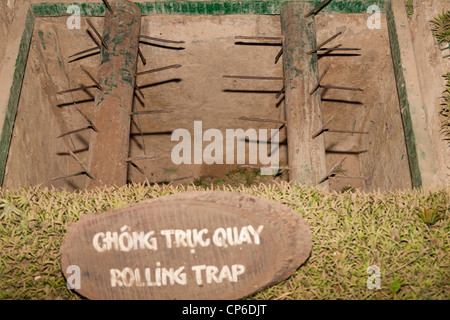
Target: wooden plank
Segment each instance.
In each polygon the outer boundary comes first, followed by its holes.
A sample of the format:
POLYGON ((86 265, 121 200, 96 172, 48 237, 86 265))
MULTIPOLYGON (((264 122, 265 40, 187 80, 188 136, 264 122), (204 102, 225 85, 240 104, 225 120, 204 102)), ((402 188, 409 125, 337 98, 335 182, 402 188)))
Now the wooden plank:
MULTIPOLYGON (((292 182, 314 186, 318 184, 320 180, 326 173, 325 149, 323 136, 312 138, 315 131, 323 126, 322 121, 321 103, 319 89, 311 95, 310 92, 319 81, 317 54, 308 55, 307 52, 316 47, 316 37, 314 17, 303 18, 305 14, 311 10, 312 6, 308 3, 290 3, 283 8, 281 15, 283 42, 283 57, 285 85, 285 100, 288 146, 289 177, 292 182)), ((328 183, 322 183, 323 188, 328 188, 328 183)))
POLYGON ((91 135, 89 147, 89 170, 96 180, 88 180, 88 188, 117 185, 126 185, 127 176, 130 128, 131 124, 130 114, 132 110, 132 105, 135 87, 135 78, 139 45, 139 38, 141 23, 141 11, 134 3, 122 1, 110 2, 114 13, 106 11, 103 33, 103 38, 107 47, 102 46, 100 70, 98 76, 98 82, 103 90, 98 90, 95 101, 92 119, 99 131, 91 135))
POLYGON ((312 236, 307 224, 297 212, 274 201, 238 193, 215 191, 211 192, 191 192, 163 197, 146 201, 114 211, 100 214, 86 214, 76 223, 70 226, 61 250, 61 266, 66 279, 82 295, 91 299, 153 299, 158 300, 177 299, 239 299, 282 281, 294 273, 309 257, 312 247, 312 236), (79 270, 78 281, 75 275, 72 270, 79 270))

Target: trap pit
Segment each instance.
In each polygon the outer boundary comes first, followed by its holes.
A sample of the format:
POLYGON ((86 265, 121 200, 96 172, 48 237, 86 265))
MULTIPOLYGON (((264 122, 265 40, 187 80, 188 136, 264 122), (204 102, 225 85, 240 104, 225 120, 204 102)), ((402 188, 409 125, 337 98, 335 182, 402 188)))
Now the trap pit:
MULTIPOLYGON (((227 129, 275 129, 279 124, 238 120, 243 117, 285 120, 284 100, 275 96, 282 86, 281 81, 262 81, 227 79, 222 76, 228 74, 283 77, 283 58, 275 65, 274 60, 281 47, 277 45, 236 44, 235 35, 281 36, 280 16, 276 14, 202 15, 172 15, 151 14, 142 16, 142 34, 176 40, 185 40, 185 44, 174 49, 162 48, 162 44, 152 45, 141 44, 142 51, 147 60, 147 66, 138 63, 139 71, 181 63, 181 68, 138 77, 137 82, 146 98, 134 100, 134 111, 169 110, 173 112, 133 117, 144 133, 142 137, 136 127, 132 127, 130 142, 130 157, 143 156, 145 150, 146 155, 169 154, 177 142, 170 142, 171 133, 177 129, 185 129, 194 134, 194 121, 202 121, 203 131, 213 128, 225 133, 227 129)), ((319 74, 329 64, 333 65, 321 83, 362 88, 364 92, 342 91, 321 88, 323 122, 333 117, 330 128, 339 130, 366 131, 370 134, 324 133, 327 170, 346 156, 340 176, 329 179, 330 189, 339 191, 346 187, 358 188, 367 191, 411 188, 411 179, 397 93, 386 15, 381 13, 381 29, 368 29, 366 23, 369 15, 358 13, 323 13, 316 17, 317 42, 321 42, 342 30, 342 35, 331 43, 345 47, 357 47, 362 51, 337 52, 319 56, 319 74)), ((95 76, 99 63, 99 55, 94 55, 69 63, 67 56, 93 46, 92 38, 86 33, 87 23, 83 16, 81 30, 69 30, 66 25, 67 17, 36 17, 26 68, 6 165, 3 188, 38 185, 74 190, 85 187, 87 176, 81 176, 53 181, 53 178, 81 171, 80 167, 65 150, 65 144, 70 147, 81 161, 87 162, 89 137, 95 132, 87 131, 56 139, 62 133, 86 126, 86 122, 74 107, 74 102, 88 117, 95 93, 91 89, 59 96, 57 91, 92 84, 80 68, 81 64, 95 76)), ((145 172, 145 178, 134 166, 128 165, 128 181, 159 183, 165 182, 188 183, 201 176, 222 177, 239 165, 175 165, 168 159, 135 162, 145 172)), ((280 166, 287 166, 287 147, 289 143, 283 129, 280 138, 280 166)), ((103 17, 91 17, 92 22, 101 30, 103 17)))

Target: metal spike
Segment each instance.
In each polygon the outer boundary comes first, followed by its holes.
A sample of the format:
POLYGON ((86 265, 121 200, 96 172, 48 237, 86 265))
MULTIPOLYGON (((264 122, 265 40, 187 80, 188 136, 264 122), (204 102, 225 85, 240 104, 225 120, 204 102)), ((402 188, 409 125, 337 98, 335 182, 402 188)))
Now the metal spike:
POLYGON ((71 174, 67 175, 54 178, 53 178, 49 181, 54 181, 67 178, 83 175, 87 175, 90 176, 86 173, 88 172, 81 171, 83 172, 74 173, 76 174, 71 174))
POLYGON ((72 92, 78 91, 86 89, 95 88, 99 88, 95 85, 90 85, 92 86, 83 86, 76 88, 70 89, 63 91, 57 92, 58 96, 59 95, 72 92))
POLYGON ((81 65, 80 64, 80 68, 81 68, 83 72, 85 72, 88 76, 102 92, 103 91, 105 90, 103 88, 92 75, 81 65))
POLYGON ((343 133, 360 134, 369 134, 369 132, 361 131, 342 130, 326 129, 323 130, 327 132, 338 133, 343 133))
POLYGON ((79 55, 93 51, 101 49, 99 46, 97 46, 95 47, 81 51, 74 54, 68 57, 68 59, 72 58, 78 55, 79 55))
POLYGON ((131 117, 131 121, 135 126, 140 134, 142 139, 142 143, 143 149, 144 154, 146 154, 145 142, 144 135, 140 127, 136 121, 132 118, 131 117))
POLYGON ((267 167, 268 166, 249 165, 240 165, 239 167, 243 168, 260 169, 273 169, 286 170, 290 170, 290 168, 288 167, 275 167, 271 166, 267 167))
POLYGON ((170 110, 152 110, 148 111, 141 111, 133 112, 130 114, 131 116, 136 115, 145 114, 149 114, 166 113, 171 113, 174 111, 170 110))
POLYGON ((286 122, 286 121, 270 119, 251 118, 247 117, 240 117, 239 120, 245 120, 250 121, 263 122, 280 123, 285 124, 286 122))
POLYGON ((312 135, 312 139, 316 138, 318 136, 322 133, 323 133, 323 132, 328 124, 333 120, 334 116, 334 115, 320 128, 321 129, 317 131, 312 135))
POLYGON ((282 41, 283 39, 283 37, 276 37, 258 36, 236 36, 235 39, 240 40, 267 40, 282 41))
POLYGON ((309 55, 315 52, 316 52, 325 45, 327 44, 333 40, 341 34, 342 34, 342 31, 339 32, 330 38, 320 44, 315 48, 308 52, 306 53, 309 55))
POLYGON ((93 123, 87 116, 88 115, 84 114, 76 105, 76 110, 80 113, 89 124, 92 129, 96 132, 98 133, 99 131, 93 123))
POLYGON ((334 172, 340 168, 344 161, 347 157, 344 157, 339 163, 335 164, 325 177, 319 181, 319 185, 320 184, 329 179, 334 173, 334 172))
POLYGON ((321 88, 335 89, 344 90, 359 91, 363 91, 363 90, 359 88, 345 87, 340 86, 326 85, 320 85, 321 88))
POLYGON ((93 30, 96 34, 99 39, 104 47, 108 50, 109 48, 105 42, 103 38, 93 25, 89 18, 86 18, 87 22, 89 25, 93 30))
POLYGON ((365 177, 361 177, 345 176, 336 176, 338 175, 334 176, 334 178, 338 178, 353 179, 363 180, 367 180, 370 178, 365 177))
POLYGON ((130 162, 142 160, 152 160, 165 159, 170 157, 170 155, 166 154, 158 154, 160 155, 144 156, 136 157, 132 157, 127 159, 127 162, 130 162))
POLYGON ((359 51, 362 49, 360 48, 353 48, 343 47, 335 46, 337 47, 325 48, 320 48, 319 51, 336 51, 359 51))
POLYGON ((186 42, 184 41, 176 41, 170 40, 159 38, 153 37, 142 35, 141 35, 138 37, 145 39, 161 42, 166 43, 179 44, 183 44, 186 42))
POLYGON ((86 31, 89 35, 91 38, 99 48, 101 51, 101 48, 102 44, 97 41, 99 40, 95 38, 97 37, 95 37, 90 29, 86 29, 86 31))
POLYGON ((138 54, 140 58, 141 59, 144 66, 148 63, 147 62, 140 48, 138 48, 138 54))
POLYGON ((136 91, 137 91, 141 94, 144 99, 145 99, 145 96, 139 86, 135 83, 135 87, 136 91))
POLYGON ((284 87, 277 93, 276 98, 278 99, 284 92, 285 94, 285 87, 284 87))
POLYGON ((145 174, 144 170, 139 167, 138 165, 131 161, 126 161, 129 163, 138 170, 141 174, 145 176, 145 174))
POLYGON ((323 79, 326 74, 329 70, 331 66, 332 65, 328 65, 320 77, 318 81, 314 87, 310 92, 310 96, 311 95, 319 88, 320 84, 320 83, 323 79))
POLYGON ((170 69, 177 69, 183 66, 179 64, 174 64, 176 65, 172 65, 164 67, 153 69, 141 72, 136 73, 135 76, 138 76, 151 73, 157 72, 170 69))
POLYGON ((66 149, 69 153, 82 168, 87 176, 93 180, 95 180, 95 179, 89 172, 89 171, 82 161, 66 146, 66 149))
POLYGON ((318 6, 313 9, 308 13, 304 16, 305 19, 314 14, 324 7, 326 5, 332 1, 333 0, 325 0, 321 2, 318 6))
POLYGON ((277 64, 283 53, 283 48, 282 48, 277 55, 275 59, 275 64, 277 64))
POLYGON ((87 127, 82 128, 70 131, 62 134, 58 136, 57 137, 57 138, 61 138, 68 135, 80 132, 91 129, 93 128, 91 126, 87 126, 87 127))
POLYGON ((113 11, 110 5, 107 0, 102 0, 105 5, 110 12, 111 13, 113 13, 113 11))
POLYGON ((284 80, 284 78, 282 77, 272 77, 254 76, 245 76, 227 75, 222 76, 225 78, 237 79, 252 80, 284 80))
POLYGON ((73 62, 87 58, 93 55, 97 55, 101 53, 101 48, 100 50, 89 55, 90 54, 86 55, 80 55, 79 57, 73 58, 74 59, 68 61, 68 63, 73 63, 73 62))

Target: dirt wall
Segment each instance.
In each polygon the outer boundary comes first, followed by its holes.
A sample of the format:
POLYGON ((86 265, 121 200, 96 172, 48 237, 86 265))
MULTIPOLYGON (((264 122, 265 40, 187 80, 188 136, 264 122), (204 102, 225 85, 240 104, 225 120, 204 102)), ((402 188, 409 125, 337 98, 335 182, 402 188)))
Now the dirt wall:
POLYGON ((441 121, 439 114, 441 107, 443 92, 445 88, 445 81, 442 75, 450 71, 450 50, 442 50, 450 44, 445 44, 439 45, 431 30, 432 25, 430 22, 445 10, 446 11, 450 10, 450 5, 449 1, 443 0, 413 0, 414 13, 411 18, 409 26, 411 30, 414 52, 418 70, 419 79, 426 117, 426 121, 433 149, 433 153, 432 157, 436 171, 437 180, 440 185, 447 185, 450 181, 450 149, 444 136, 441 131, 441 121))
POLYGON ((343 166, 346 178, 335 178, 330 181, 330 187, 338 191, 350 186, 367 191, 380 189, 381 191, 411 188, 411 181, 396 88, 385 14, 381 15, 380 29, 369 29, 366 24, 369 14, 335 14, 316 16, 318 42, 328 38, 340 31, 344 32, 338 38, 328 45, 328 47, 337 46, 362 49, 357 51, 335 51, 322 56, 319 60, 320 73, 328 64, 332 66, 322 82, 325 85, 332 85, 359 88, 364 91, 355 91, 322 89, 322 102, 325 122, 334 119, 328 126, 330 129, 368 132, 368 134, 348 133, 326 133, 327 162, 330 169, 346 156, 343 166))

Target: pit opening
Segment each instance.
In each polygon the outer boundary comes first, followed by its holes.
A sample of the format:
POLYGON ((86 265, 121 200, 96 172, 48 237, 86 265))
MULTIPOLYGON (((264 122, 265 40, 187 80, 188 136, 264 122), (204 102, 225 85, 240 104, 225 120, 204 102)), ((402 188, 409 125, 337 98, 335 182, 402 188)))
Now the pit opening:
MULTIPOLYGON (((285 120, 284 96, 276 97, 283 85, 283 81, 275 80, 265 81, 229 79, 222 77, 228 74, 283 77, 283 56, 275 65, 274 60, 281 47, 277 42, 240 42, 234 38, 240 35, 263 36, 281 36, 280 16, 275 14, 177 15, 148 14, 142 17, 142 34, 185 41, 183 47, 142 42, 141 49, 147 60, 146 67, 139 61, 138 72, 174 64, 182 64, 181 68, 145 75, 136 80, 144 96, 138 93, 134 101, 134 111, 168 110, 172 113, 141 114, 133 117, 143 134, 133 124, 130 139, 130 158, 146 155, 169 154, 178 142, 170 141, 173 130, 186 129, 194 136, 194 121, 202 121, 202 132, 214 128, 225 134, 227 129, 274 129, 280 127, 279 123, 240 120, 239 117, 285 120)), ((338 191, 348 188, 360 189, 364 191, 412 188, 411 179, 394 73, 386 15, 381 13, 381 29, 369 29, 366 24, 369 14, 359 13, 323 13, 315 17, 318 43, 341 31, 341 36, 328 46, 357 47, 359 51, 332 51, 319 55, 319 75, 328 65, 332 65, 321 83, 362 88, 362 92, 320 88, 324 123, 332 119, 328 127, 335 130, 368 132, 368 134, 324 132, 327 169, 331 168, 345 157, 340 174, 328 180, 330 189, 338 191)), ((75 106, 88 116, 95 94, 95 88, 58 96, 57 91, 93 83, 81 69, 80 64, 95 75, 99 65, 99 55, 92 54, 69 63, 71 54, 93 46, 92 37, 86 33, 86 18, 82 17, 81 30, 71 30, 66 27, 67 16, 57 17, 36 17, 24 78, 10 145, 3 183, 4 188, 40 185, 72 190, 84 188, 87 177, 83 175, 51 181, 52 179, 80 171, 80 166, 65 149, 66 144, 82 162, 87 162, 89 137, 93 132, 89 130, 59 138, 62 133, 87 126, 86 122, 75 106)), ((128 180, 134 182, 167 183, 188 183, 205 176, 223 177, 228 173, 239 168, 239 164, 191 164, 175 165, 170 158, 135 161, 139 169, 130 164, 128 168, 128 180)), ((280 137, 279 161, 281 166, 289 166, 287 154, 289 141, 283 128, 280 137)), ((101 30, 103 17, 90 17, 91 21, 101 30)), ((254 141, 246 141, 246 160, 249 159, 249 146, 254 141)), ((276 179, 287 179, 287 172, 276 179)), ((210 143, 204 142, 203 149, 210 143)), ((269 182, 270 178, 261 181, 269 182)))

